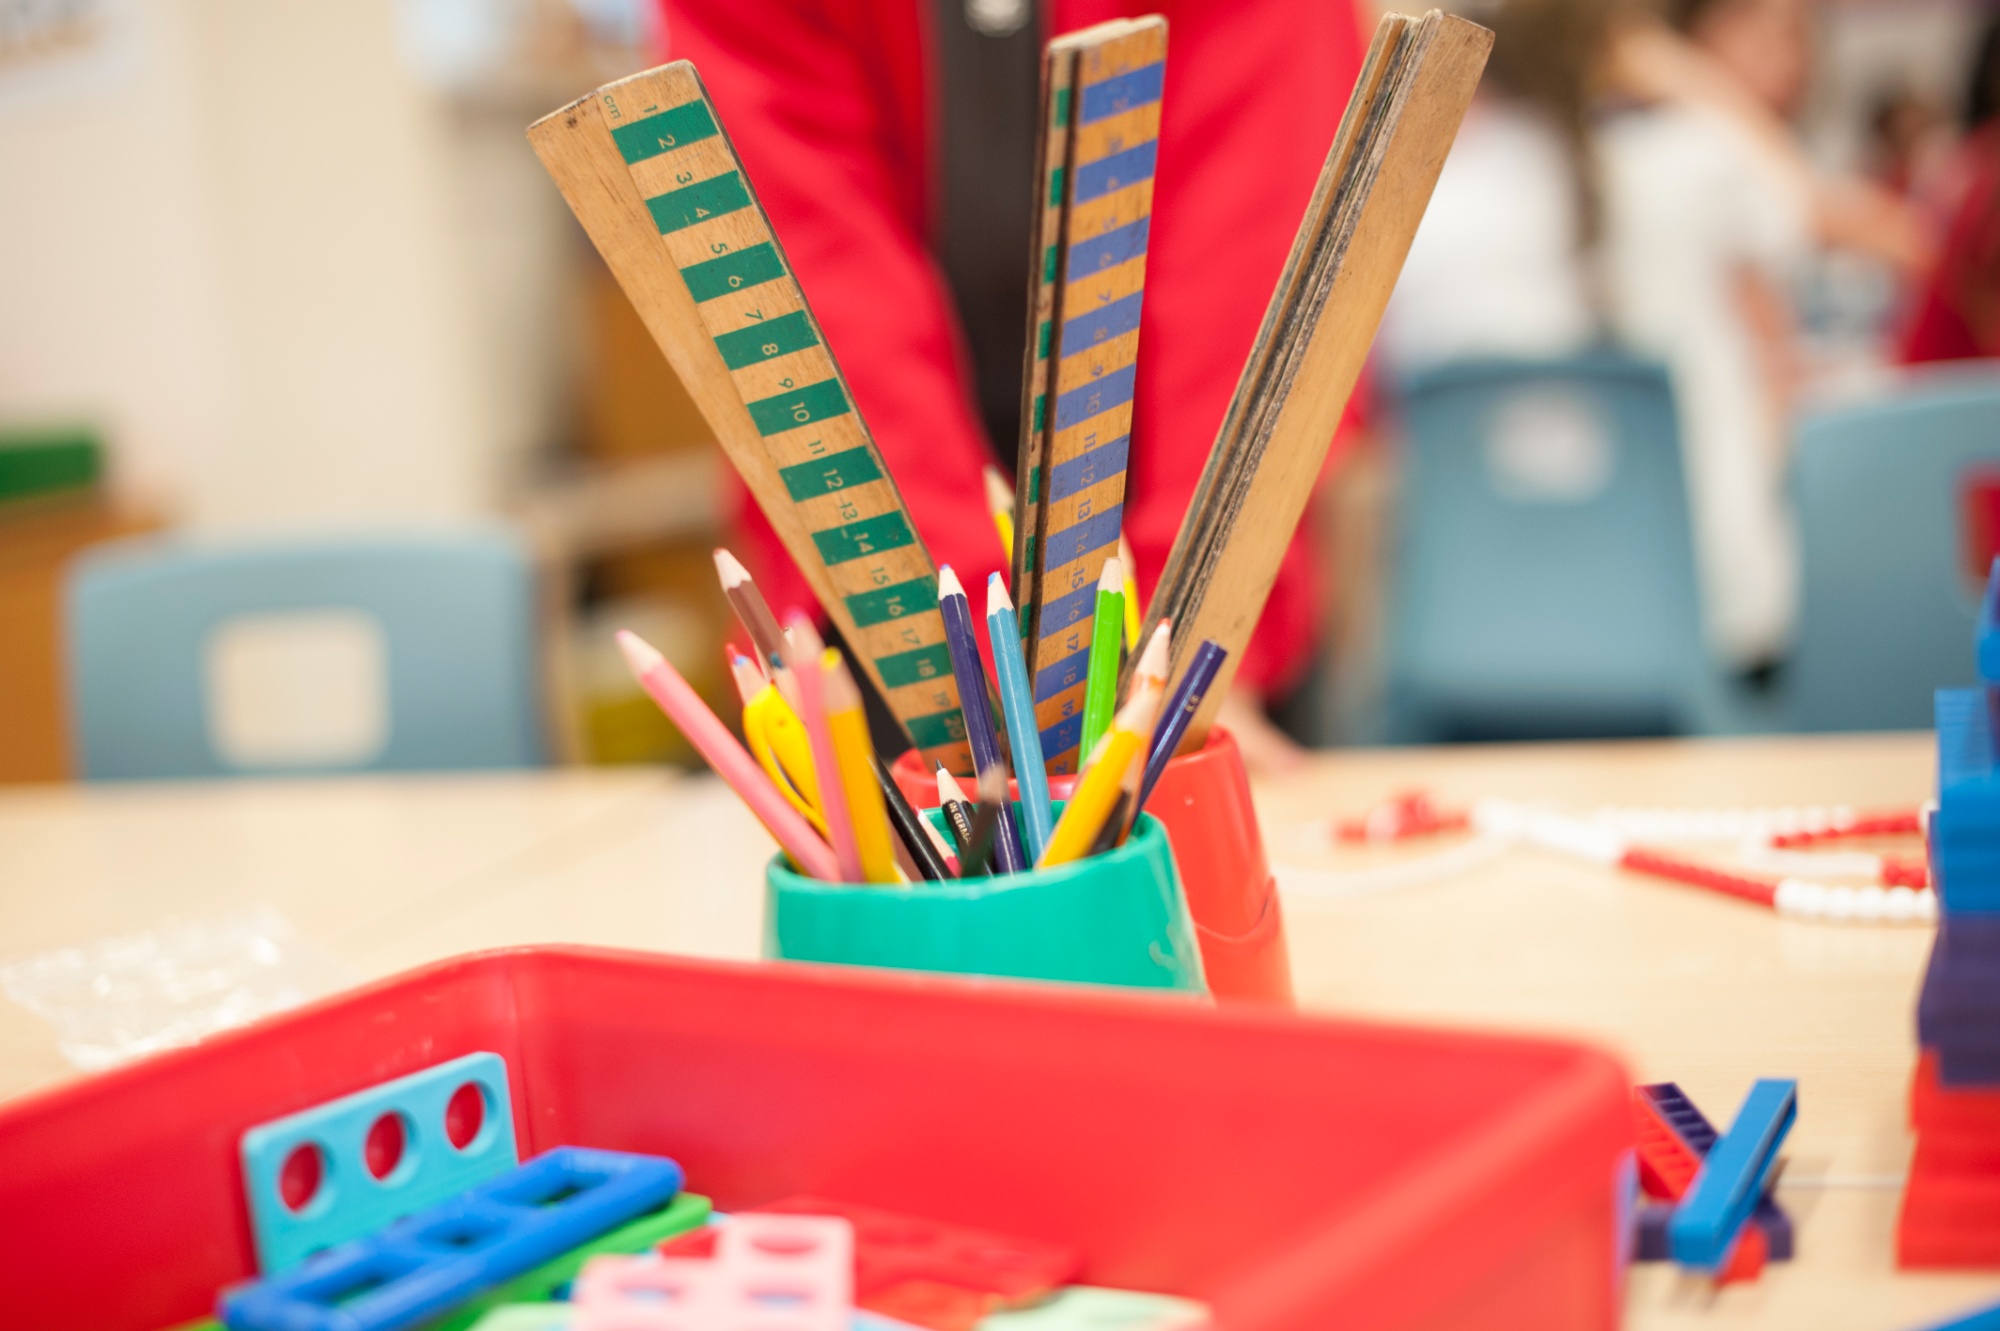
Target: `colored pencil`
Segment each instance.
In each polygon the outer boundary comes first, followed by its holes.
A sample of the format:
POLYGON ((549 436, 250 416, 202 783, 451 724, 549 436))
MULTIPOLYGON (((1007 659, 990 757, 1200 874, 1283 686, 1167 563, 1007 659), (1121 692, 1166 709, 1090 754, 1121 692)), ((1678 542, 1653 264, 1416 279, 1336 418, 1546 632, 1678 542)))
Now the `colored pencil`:
POLYGON ((868 882, 893 884, 899 881, 893 839, 883 793, 872 769, 873 750, 860 693, 839 651, 828 647, 822 658, 822 685, 829 732, 832 738, 864 876, 868 882))
POLYGON ((1118 548, 1118 558, 1123 571, 1123 587, 1125 598, 1123 608, 1124 640, 1127 651, 1137 651, 1143 626, 1136 577, 1136 562, 1128 539, 1121 531, 1118 548))
POLYGON ((910 803, 877 753, 870 749, 870 762, 873 773, 882 791, 891 824, 917 872, 917 876, 927 880, 940 880, 948 876, 942 850, 934 839, 937 835, 910 803))
POLYGON ((988 464, 982 469, 986 501, 1001 543, 1003 560, 1012 561, 1015 539, 1014 516, 1015 499, 1013 486, 1007 482, 997 467, 988 464))
POLYGON ((1176 688, 1153 737, 1138 795, 1138 809, 1142 810, 1153 789, 1176 752, 1191 723, 1199 712, 1228 652, 1213 640, 1204 640, 1176 688))
POLYGON ((783 634, 765 599, 747 570, 726 548, 718 547, 713 551, 713 558, 724 594, 750 637, 759 659, 760 670, 769 678, 782 666, 783 634))
POLYGON ((1121 843, 1126 822, 1125 815, 1132 801, 1132 794, 1127 790, 1121 788, 1111 810, 1089 852, 1093 856, 1104 853, 1121 843))
MULTIPOLYGON (((949 655, 958 686, 968 741, 977 771, 982 774, 990 767, 997 767, 1005 777, 1006 769, 988 700, 987 684, 973 629, 968 598, 954 570, 947 564, 939 570, 939 603, 949 655)), ((1003 805, 999 811, 999 830, 995 838, 995 857, 1002 873, 1022 872, 1027 866, 1021 851, 1012 811, 1003 805)), ((1038 748, 1030 760, 1040 755, 1038 748)))
POLYGON ((1022 811, 1025 859, 1031 863, 1040 857, 1053 827, 1046 772, 1041 760, 1040 739, 1014 604, 999 573, 988 576, 986 622, 995 664, 1003 715, 1015 759, 1015 773, 1022 811))
POLYGON ((826 647, 806 613, 795 610, 787 619, 782 654, 798 695, 798 714, 808 739, 819 797, 817 801, 839 869, 838 880, 855 883, 866 881, 832 736, 828 728, 820 659, 826 647))
POLYGON ((1112 811, 1127 772, 1144 745, 1158 711, 1160 692, 1154 687, 1140 687, 1120 711, 1090 759, 1037 867, 1051 867, 1081 858, 1089 852, 1112 811))
POLYGON ((834 879, 838 873, 838 862, 832 850, 793 809, 757 763, 665 658, 655 649, 631 632, 621 630, 616 637, 629 665, 647 693, 673 721, 707 762, 739 795, 803 872, 818 879, 834 879))
POLYGON ((1002 820, 1006 812, 1007 779, 1003 768, 995 764, 982 770, 977 783, 978 801, 971 816, 965 850, 961 857, 961 877, 983 876, 994 859, 1005 830, 1002 820))
POLYGON ((972 804, 956 781, 945 768, 939 766, 936 774, 939 790, 940 805, 958 848, 961 864, 959 875, 964 876, 964 854, 971 841, 971 824, 972 804))
POLYGON ((1087 759, 1110 725, 1115 712, 1123 630, 1123 579, 1121 562, 1114 556, 1104 562, 1097 585, 1091 643, 1089 649, 1080 744, 1080 753, 1087 759))
MULTIPOLYGON (((1157 626, 1134 666, 1127 697, 1135 696, 1143 690, 1151 690, 1158 699, 1165 697, 1171 654, 1171 623, 1163 619, 1157 626)), ((1141 811, 1141 786, 1151 742, 1149 738, 1121 782, 1119 799, 1109 820, 1111 844, 1123 844, 1141 811)), ((1157 718, 1153 729, 1158 729, 1157 718)))

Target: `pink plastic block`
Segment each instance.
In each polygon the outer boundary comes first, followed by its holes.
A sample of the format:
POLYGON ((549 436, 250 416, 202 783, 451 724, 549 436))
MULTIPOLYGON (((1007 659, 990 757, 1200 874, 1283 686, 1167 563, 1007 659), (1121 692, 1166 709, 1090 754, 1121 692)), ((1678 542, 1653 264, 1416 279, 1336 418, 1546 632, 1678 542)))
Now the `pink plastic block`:
POLYGON ((852 1314, 853 1232, 847 1220, 824 1216, 740 1214, 720 1227, 713 1258, 599 1257, 585 1265, 574 1288, 575 1331, 848 1331, 852 1314))

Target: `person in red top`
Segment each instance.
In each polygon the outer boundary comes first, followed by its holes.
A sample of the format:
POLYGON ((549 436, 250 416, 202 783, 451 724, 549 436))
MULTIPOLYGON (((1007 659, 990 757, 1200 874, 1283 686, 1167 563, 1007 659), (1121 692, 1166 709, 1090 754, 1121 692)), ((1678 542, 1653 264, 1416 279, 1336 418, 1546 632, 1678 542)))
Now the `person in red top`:
MULTIPOLYGON (((1014 457, 1027 312, 1032 159, 1040 47, 1045 38, 1115 18, 1164 13, 1170 30, 1124 523, 1145 598, 1167 558, 1358 73, 1366 38, 1353 0, 662 0, 666 54, 697 66, 931 553, 974 589, 1005 563, 982 497, 981 467, 1014 457)), ((1238 677, 1257 696, 1278 698, 1302 682, 1315 648, 1316 562, 1304 531, 1292 543, 1238 677)), ((810 594, 766 522, 738 488, 736 510, 750 567, 775 604, 811 605, 810 594)), ((1283 760, 1273 732, 1255 733, 1262 714, 1236 709, 1233 722, 1253 759, 1283 760)))
POLYGON ((1949 187, 1949 222, 1934 268, 1919 285, 1903 335, 1900 359, 1909 364, 2000 356, 2000 19, 1990 20, 1977 46, 1969 83, 1965 113, 1967 135, 1958 152, 1949 187))

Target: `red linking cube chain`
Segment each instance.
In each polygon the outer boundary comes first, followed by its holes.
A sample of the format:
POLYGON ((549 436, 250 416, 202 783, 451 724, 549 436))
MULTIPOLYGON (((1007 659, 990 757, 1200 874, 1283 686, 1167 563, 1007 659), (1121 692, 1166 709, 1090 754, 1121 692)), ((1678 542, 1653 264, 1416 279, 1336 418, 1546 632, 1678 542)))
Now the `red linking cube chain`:
POLYGON ((1915 857, 1848 853, 1837 857, 1800 854, 1803 848, 1854 839, 1924 834, 1924 812, 1916 809, 1860 814, 1845 808, 1738 810, 1603 809, 1587 817, 1511 801, 1481 799, 1465 810, 1442 809, 1424 792, 1407 792, 1372 808, 1362 818, 1336 824, 1336 837, 1343 842, 1397 842, 1468 830, 1505 842, 1528 844, 1576 858, 1701 888, 1766 906, 1788 917, 1836 922, 1926 923, 1936 919, 1937 905, 1924 861, 1915 857), (1638 838, 1657 841, 1737 840, 1748 844, 1747 855, 1788 868, 1840 872, 1874 880, 1863 885, 1831 883, 1785 874, 1775 877, 1717 867, 1633 843, 1638 838))

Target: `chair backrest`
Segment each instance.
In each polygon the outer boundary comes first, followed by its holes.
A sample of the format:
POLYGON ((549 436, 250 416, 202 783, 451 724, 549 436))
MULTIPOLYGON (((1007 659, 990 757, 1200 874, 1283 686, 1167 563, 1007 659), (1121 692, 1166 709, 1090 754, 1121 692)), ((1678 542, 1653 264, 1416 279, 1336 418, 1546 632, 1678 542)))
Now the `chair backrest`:
POLYGON ((262 773, 509 767, 543 762, 530 563, 512 535, 484 530, 431 536, 217 544, 153 538, 96 547, 71 566, 66 589, 71 718, 80 771, 90 779, 164 778, 262 773))
POLYGON ((1802 546, 1801 616, 1787 690, 1790 722, 1801 730, 1929 729, 1934 689, 1976 683, 1972 647, 1977 606, 2000 526, 2000 367, 1982 364, 1910 373, 1881 399, 1810 415, 1798 428, 1791 475, 1802 546))
POLYGON ((1665 371, 1656 366, 1606 354, 1553 362, 1467 361, 1414 376, 1401 393, 1404 441, 1398 476, 1397 554, 1391 593, 1387 664, 1388 739, 1404 741, 1661 733, 1693 728, 1704 672, 1698 597, 1674 401, 1665 371))

